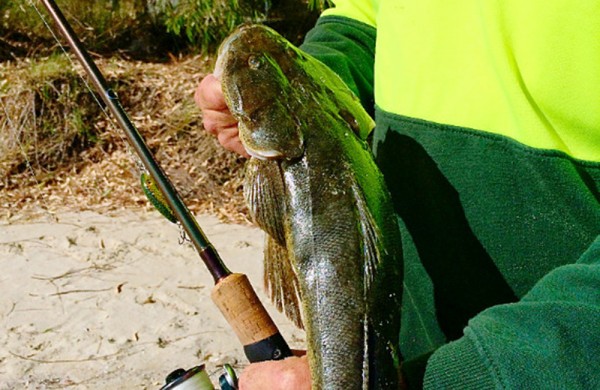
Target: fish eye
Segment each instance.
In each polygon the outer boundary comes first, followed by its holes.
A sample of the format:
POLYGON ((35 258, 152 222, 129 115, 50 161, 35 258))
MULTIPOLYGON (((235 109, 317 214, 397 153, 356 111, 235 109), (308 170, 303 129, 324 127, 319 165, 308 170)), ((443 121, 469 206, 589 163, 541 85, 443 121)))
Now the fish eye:
POLYGON ((262 62, 261 58, 257 56, 251 55, 248 59, 248 64, 251 69, 257 69, 261 66, 262 62))

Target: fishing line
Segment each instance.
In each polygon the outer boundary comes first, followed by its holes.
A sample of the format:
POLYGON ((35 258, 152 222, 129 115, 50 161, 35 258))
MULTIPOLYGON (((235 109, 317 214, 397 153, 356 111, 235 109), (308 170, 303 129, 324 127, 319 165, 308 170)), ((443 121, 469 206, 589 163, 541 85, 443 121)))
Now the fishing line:
MULTIPOLYGON (((85 77, 82 76, 78 70, 77 72, 78 75, 91 95, 105 116, 108 120, 109 126, 119 137, 124 143, 127 149, 129 156, 134 164, 138 169, 140 174, 146 172, 146 170, 142 163, 132 151, 127 141, 120 131, 117 131, 116 126, 105 107, 94 92, 85 77)), ((52 28, 43 15, 33 2, 33 0, 29 0, 29 3, 36 12, 59 46, 61 50, 67 58, 73 68, 74 69, 78 69, 77 65, 73 60, 64 46, 52 28)))
MULTIPOLYGON (((125 146, 129 159, 137 169, 139 177, 149 177, 149 173, 139 157, 133 152, 129 143, 121 132, 117 128, 108 111, 99 99, 87 80, 78 70, 78 64, 74 61, 69 53, 61 42, 59 38, 44 16, 35 4, 33 0, 28 0, 29 4, 35 11, 45 26, 50 32, 52 36, 69 62, 73 69, 77 69, 76 73, 83 82, 86 88, 106 118, 110 129, 118 136, 125 146)), ((171 221, 177 225, 179 232, 179 244, 183 244, 187 242, 191 242, 183 226, 179 220, 171 221)), ((142 188, 147 197, 152 200, 151 193, 148 192, 144 181, 142 178, 142 188)), ((19 144, 25 157, 28 166, 33 174, 33 169, 26 155, 24 148, 19 144)), ((160 208, 156 203, 152 202, 154 206, 160 210, 160 208)), ((168 216, 167 219, 171 220, 168 216)))

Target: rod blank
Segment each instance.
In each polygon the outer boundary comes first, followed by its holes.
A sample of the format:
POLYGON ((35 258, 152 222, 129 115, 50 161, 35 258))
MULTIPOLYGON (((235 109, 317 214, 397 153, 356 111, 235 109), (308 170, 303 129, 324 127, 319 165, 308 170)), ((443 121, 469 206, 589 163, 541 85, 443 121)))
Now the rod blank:
POLYGON ((124 110, 116 94, 108 85, 102 74, 81 43, 70 25, 56 4, 53 0, 42 0, 43 4, 80 62, 91 79, 94 86, 103 101, 115 117, 119 125, 124 131, 130 144, 134 149, 146 169, 164 196, 173 213, 185 231, 216 282, 231 274, 220 258, 220 257, 204 234, 193 216, 182 200, 179 194, 151 153, 143 138, 124 110))

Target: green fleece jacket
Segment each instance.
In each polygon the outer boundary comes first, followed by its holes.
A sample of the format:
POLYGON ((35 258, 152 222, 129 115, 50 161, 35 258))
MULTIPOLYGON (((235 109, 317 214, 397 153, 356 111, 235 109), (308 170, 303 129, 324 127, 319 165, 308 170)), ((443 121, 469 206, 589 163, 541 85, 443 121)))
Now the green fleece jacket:
POLYGON ((404 250, 404 290, 400 348, 404 361, 401 369, 410 388, 511 389, 538 388, 585 389, 600 388, 600 128, 600 2, 555 0, 548 2, 527 1, 435 0, 338 0, 335 8, 325 11, 301 48, 326 63, 349 84, 378 123, 373 135, 373 152, 389 186, 402 231, 404 250))

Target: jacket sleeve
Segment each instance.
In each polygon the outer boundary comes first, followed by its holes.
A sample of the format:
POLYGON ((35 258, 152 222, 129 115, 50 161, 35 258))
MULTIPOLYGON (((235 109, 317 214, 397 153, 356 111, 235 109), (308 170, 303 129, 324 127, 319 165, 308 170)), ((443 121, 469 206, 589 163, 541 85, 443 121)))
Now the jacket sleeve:
POLYGON ((432 389, 454 388, 471 389, 505 388, 510 389, 537 388, 592 389, 600 386, 600 235, 577 263, 558 267, 540 280, 519 302, 491 307, 473 318, 465 329, 463 337, 440 348, 429 358, 424 379, 424 387, 432 389))
POLYGON ((374 98, 373 94, 374 76, 374 60, 376 29, 371 25, 350 17, 333 14, 334 9, 322 15, 313 29, 309 32, 300 48, 324 63, 337 73, 354 93, 359 97, 363 106, 372 117, 374 113, 374 98))

